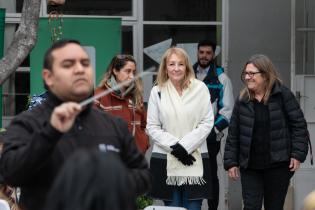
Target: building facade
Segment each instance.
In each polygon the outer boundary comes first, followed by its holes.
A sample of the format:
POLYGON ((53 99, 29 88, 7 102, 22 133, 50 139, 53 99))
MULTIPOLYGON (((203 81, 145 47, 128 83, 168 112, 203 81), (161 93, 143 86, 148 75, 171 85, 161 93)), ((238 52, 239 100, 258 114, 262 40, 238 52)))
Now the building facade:
MULTIPOLYGON (((189 52, 192 62, 196 62, 196 43, 202 39, 210 39, 217 42, 219 49, 217 53, 217 62, 224 67, 232 82, 236 96, 243 85, 239 77, 245 62, 252 54, 261 53, 268 55, 274 62, 285 84, 291 87, 299 101, 307 119, 313 145, 315 145, 315 84, 315 28, 315 0, 267 0, 263 1, 241 0, 236 1, 224 0, 161 0, 157 1, 151 0, 68 0, 60 9, 64 17, 104 18, 115 17, 121 18, 121 51, 116 53, 124 53, 133 54, 137 61, 137 66, 140 72, 155 69, 158 65, 158 58, 165 49, 174 45, 183 47, 189 52)), ((28 56, 15 73, 3 84, 3 126, 7 125, 12 117, 25 109, 30 91, 30 59, 28 56)), ((288 209, 299 209, 303 198, 311 189, 315 189, 314 166, 310 165, 308 157, 301 169, 294 177, 288 193, 289 201, 291 196, 293 203, 287 202, 288 209)), ((220 164, 220 178, 221 185, 220 198, 220 209, 241 209, 240 182, 231 182, 227 177, 220 164)), ((5 43, 5 50, 10 44, 20 21, 23 0, 0 0, 0 8, 6 8, 5 43)), ((154 76, 143 79, 145 87, 145 100, 147 100, 154 80, 154 76)), ((54 8, 47 7, 46 0, 42 0, 40 17, 47 17, 54 8)), ((218 155, 218 163, 222 163, 222 155, 218 155)))

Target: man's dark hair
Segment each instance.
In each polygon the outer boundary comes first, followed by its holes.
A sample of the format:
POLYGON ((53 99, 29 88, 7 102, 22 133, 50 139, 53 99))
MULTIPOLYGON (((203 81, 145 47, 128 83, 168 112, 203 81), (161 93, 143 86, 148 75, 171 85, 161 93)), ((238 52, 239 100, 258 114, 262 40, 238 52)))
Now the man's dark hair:
POLYGON ((72 39, 62 39, 64 40, 60 40, 52 44, 52 45, 46 52, 44 56, 43 68, 52 71, 53 62, 53 58, 52 54, 54 50, 59 49, 69 44, 73 43, 81 46, 81 43, 79 41, 72 39))
POLYGON ((216 49, 216 43, 209 40, 203 40, 199 42, 198 45, 198 51, 200 47, 204 46, 208 46, 212 47, 214 53, 216 49))

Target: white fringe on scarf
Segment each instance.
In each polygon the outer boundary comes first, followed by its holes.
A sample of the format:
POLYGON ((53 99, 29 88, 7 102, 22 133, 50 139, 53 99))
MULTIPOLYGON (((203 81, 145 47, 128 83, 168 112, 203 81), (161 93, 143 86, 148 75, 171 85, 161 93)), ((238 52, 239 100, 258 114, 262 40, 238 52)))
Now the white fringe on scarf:
POLYGON ((173 155, 169 154, 167 156, 167 178, 166 183, 167 185, 171 185, 180 186, 185 184, 192 185, 197 185, 195 184, 201 185, 206 183, 204 179, 203 178, 203 164, 201 155, 198 149, 196 151, 191 154, 196 160, 192 165, 188 166, 184 165, 179 161, 173 155))
POLYGON ((182 185, 202 185, 206 183, 206 181, 202 178, 204 177, 198 177, 180 176, 171 176, 166 179, 166 184, 169 185, 181 186, 182 185))

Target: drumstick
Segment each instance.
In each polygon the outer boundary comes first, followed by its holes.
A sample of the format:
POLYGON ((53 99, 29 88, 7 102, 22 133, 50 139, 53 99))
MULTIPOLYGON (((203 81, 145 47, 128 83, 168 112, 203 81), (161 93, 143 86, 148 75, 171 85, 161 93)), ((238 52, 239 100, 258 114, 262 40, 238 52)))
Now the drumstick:
POLYGON ((134 81, 138 79, 146 76, 150 74, 156 74, 150 69, 137 75, 133 78, 133 79, 122 82, 116 85, 110 89, 105 90, 96 95, 85 100, 79 103, 82 106, 86 106, 88 104, 92 103, 96 100, 103 96, 110 94, 110 93, 119 89, 124 86, 125 86, 134 81))

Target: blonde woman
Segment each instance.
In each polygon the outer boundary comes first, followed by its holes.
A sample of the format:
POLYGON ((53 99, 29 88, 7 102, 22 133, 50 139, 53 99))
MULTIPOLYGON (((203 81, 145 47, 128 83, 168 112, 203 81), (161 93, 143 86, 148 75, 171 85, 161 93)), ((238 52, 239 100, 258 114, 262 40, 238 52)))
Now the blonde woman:
MULTIPOLYGON (((146 113, 145 109, 143 105, 143 91, 142 84, 140 79, 129 83, 124 86, 119 90, 117 90, 95 101, 95 105, 105 111, 113 115, 118 116, 124 119, 128 124, 129 131, 132 133, 136 140, 136 144, 141 152, 145 153, 149 146, 148 138, 145 132, 146 122, 146 113)), ((132 55, 116 55, 112 60, 98 88, 95 91, 95 95, 105 90, 110 89, 116 85, 125 81, 132 80, 137 73, 136 67, 136 63, 132 55)))
POLYGON ((201 210, 202 199, 212 198, 209 185, 211 178, 209 167, 209 158, 207 150, 206 139, 213 126, 214 120, 209 91, 203 82, 195 79, 194 73, 186 52, 180 48, 173 47, 169 49, 164 53, 158 72, 156 85, 152 89, 148 105, 147 128, 147 133, 151 137, 154 144, 150 164, 150 168, 152 179, 152 186, 151 197, 163 200, 166 206, 179 206, 184 207, 190 210, 201 210))

